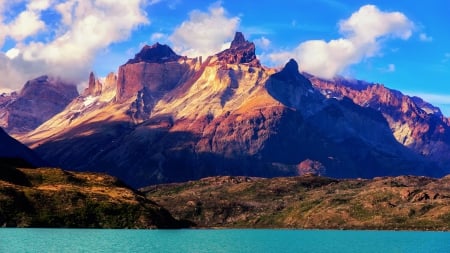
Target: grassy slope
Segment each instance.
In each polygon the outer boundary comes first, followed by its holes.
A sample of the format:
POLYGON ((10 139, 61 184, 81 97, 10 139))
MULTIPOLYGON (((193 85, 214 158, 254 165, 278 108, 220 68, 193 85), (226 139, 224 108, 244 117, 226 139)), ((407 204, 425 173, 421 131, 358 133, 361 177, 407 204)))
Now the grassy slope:
POLYGON ((337 180, 321 177, 306 176, 302 177, 278 178, 271 179, 240 177, 215 177, 184 183, 152 186, 142 189, 147 196, 169 209, 176 218, 192 220, 201 227, 294 228, 366 229, 403 229, 434 230, 450 230, 450 176, 440 179, 404 176, 392 178, 377 178, 373 180, 337 180))
POLYGON ((78 227, 113 228, 152 228, 179 227, 184 225, 173 218, 168 211, 126 186, 115 178, 104 174, 94 173, 75 173, 52 168, 26 169, 17 169, 8 165, 1 165, 0 170, 0 226, 25 227, 78 227))

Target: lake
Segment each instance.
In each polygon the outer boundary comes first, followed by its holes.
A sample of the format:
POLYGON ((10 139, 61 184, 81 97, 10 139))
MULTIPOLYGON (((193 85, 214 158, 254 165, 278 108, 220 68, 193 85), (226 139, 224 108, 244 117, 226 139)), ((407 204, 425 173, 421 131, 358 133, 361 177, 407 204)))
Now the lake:
POLYGON ((72 252, 188 252, 225 252, 229 253, 238 252, 311 252, 317 253, 324 252, 351 252, 360 253, 381 252, 385 253, 406 252, 410 253, 419 252, 450 252, 450 232, 368 231, 305 230, 225 229, 213 230, 203 229, 183 230, 111 230, 89 229, 27 229, 1 228, 0 233, 0 252, 72 252))

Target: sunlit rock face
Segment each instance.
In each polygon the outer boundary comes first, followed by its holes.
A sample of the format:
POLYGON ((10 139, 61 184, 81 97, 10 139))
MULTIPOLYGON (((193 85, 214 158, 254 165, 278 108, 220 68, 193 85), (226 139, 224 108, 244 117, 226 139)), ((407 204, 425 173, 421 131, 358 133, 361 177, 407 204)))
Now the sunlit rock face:
POLYGON ((57 78, 46 76, 41 76, 26 83, 20 92, 9 95, 3 95, 0 101, 0 127, 3 127, 9 134, 22 134, 33 130, 41 124, 63 110, 74 98, 78 96, 78 92, 75 85, 70 83, 65 82, 57 78))
POLYGON ((251 66, 255 67, 259 67, 260 63, 256 56, 255 51, 255 47, 254 43, 245 40, 244 36, 241 32, 237 32, 234 39, 231 44, 230 48, 223 51, 217 54, 219 61, 229 64, 240 64, 245 63, 251 66))
POLYGON ((312 172, 337 177, 367 177, 406 174, 441 175, 442 171, 436 166, 396 141, 386 120, 379 111, 361 106, 349 99, 330 99, 314 88, 309 80, 299 72, 297 62, 291 60, 281 69, 268 68, 261 65, 254 52, 254 44, 245 40, 241 33, 237 33, 230 48, 204 59, 178 56, 169 47, 158 44, 144 47, 140 53, 119 68, 117 77, 106 96, 104 81, 100 80, 102 93, 94 77, 90 78, 88 92, 74 100, 64 111, 21 139, 54 164, 69 169, 107 172, 124 180, 131 185, 140 186, 164 182, 184 181, 214 175, 243 175, 268 177, 306 174, 312 172))

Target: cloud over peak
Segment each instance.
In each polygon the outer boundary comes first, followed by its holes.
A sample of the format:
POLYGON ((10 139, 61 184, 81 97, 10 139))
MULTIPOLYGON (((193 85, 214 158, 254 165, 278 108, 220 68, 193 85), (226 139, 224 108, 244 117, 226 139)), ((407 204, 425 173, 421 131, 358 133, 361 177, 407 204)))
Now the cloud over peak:
MULTIPOLYGON (((86 79, 89 72, 92 68, 92 63, 96 54, 113 43, 127 39, 133 30, 139 25, 149 23, 142 6, 146 0, 113 1, 107 0, 21 0, 26 3, 26 9, 21 12, 9 23, 0 18, 0 31, 7 31, 0 34, 0 48, 2 48, 5 38, 9 38, 15 42, 15 47, 7 49, 7 53, 0 52, 0 75, 4 76, 7 83, 0 83, 3 88, 17 89, 27 80, 43 74, 55 75, 76 82, 86 79), (56 31, 53 35, 44 39, 40 38, 35 39, 47 26, 56 31), (42 17, 43 10, 60 14, 49 18, 42 17)), ((0 17, 5 13, 5 4, 0 2, 0 17)))
POLYGON ((227 13, 223 7, 217 4, 215 4, 209 8, 209 12, 203 12, 199 10, 192 11, 189 15, 189 19, 177 27, 174 32, 168 39, 173 43, 174 49, 177 53, 191 57, 204 56, 208 56, 218 52, 228 47, 229 43, 233 38, 235 32, 239 26, 240 20, 238 17, 227 17, 227 13))
POLYGON ((403 14, 399 12, 386 12, 380 11, 375 5, 364 5, 347 19, 339 21, 339 30, 342 35, 341 38, 328 41, 320 40, 312 40, 301 43, 293 50, 274 53, 269 56, 272 62, 282 64, 290 58, 294 58, 299 60, 301 70, 325 78, 331 78, 342 71, 349 66, 357 63, 366 58, 374 57, 380 52, 381 42, 382 39, 398 38, 405 40, 411 36, 415 25, 403 14))

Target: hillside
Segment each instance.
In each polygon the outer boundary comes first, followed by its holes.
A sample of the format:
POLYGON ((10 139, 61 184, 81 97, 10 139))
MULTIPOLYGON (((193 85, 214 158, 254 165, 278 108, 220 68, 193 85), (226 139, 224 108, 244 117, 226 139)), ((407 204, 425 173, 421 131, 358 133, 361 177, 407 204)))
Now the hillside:
POLYGON ((15 168, 0 162, 0 226, 7 227, 45 227, 94 228, 177 228, 189 226, 189 222, 181 222, 174 219, 167 210, 147 199, 137 192, 129 188, 116 178, 104 174, 92 173, 75 173, 53 168, 41 168, 35 169, 15 168))
POLYGON ((191 182, 152 186, 140 189, 149 197, 170 210, 176 218, 193 220, 200 227, 261 228, 354 229, 450 230, 450 175, 440 179, 407 176, 376 178, 372 180, 358 179, 335 179, 307 175, 300 177, 274 178, 234 177, 228 176, 207 178, 191 182))
POLYGON ((12 166, 26 166, 31 167, 40 166, 44 166, 49 165, 44 161, 30 149, 15 139, 10 136, 0 127, 0 162, 3 164, 8 164, 12 166))

